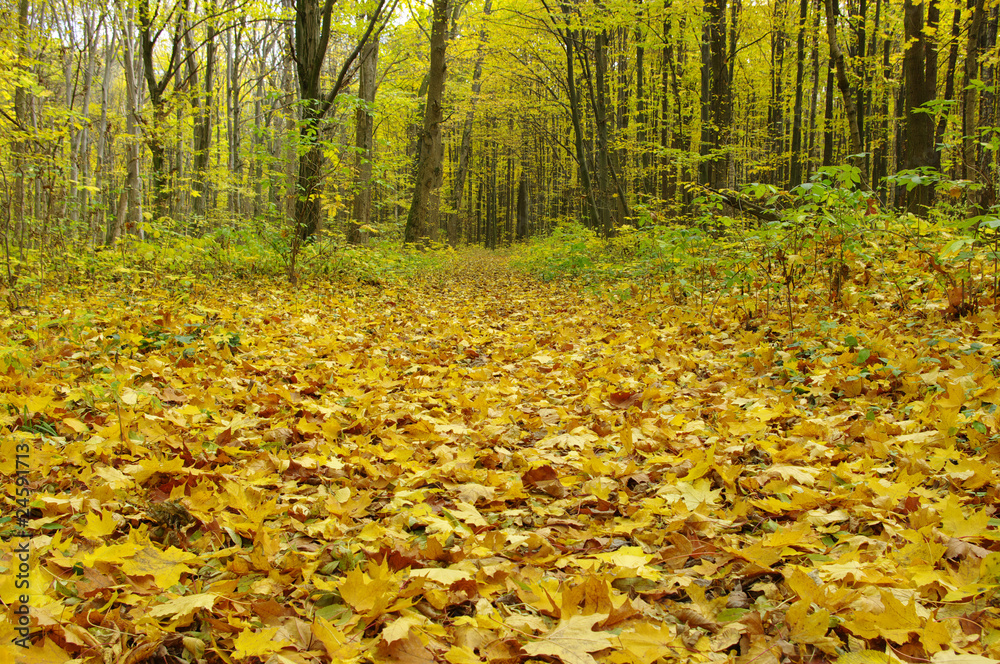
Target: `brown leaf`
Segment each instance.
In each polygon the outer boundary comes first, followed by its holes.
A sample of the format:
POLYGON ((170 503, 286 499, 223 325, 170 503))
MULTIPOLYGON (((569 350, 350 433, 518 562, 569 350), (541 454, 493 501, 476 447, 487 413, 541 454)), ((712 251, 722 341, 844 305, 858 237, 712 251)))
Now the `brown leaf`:
POLYGON ((567 490, 560 481, 557 471, 550 465, 543 466, 531 469, 522 475, 522 481, 525 485, 534 487, 556 498, 561 498, 567 496, 567 490))
POLYGON ((608 402, 611 407, 617 409, 627 409, 636 404, 641 402, 643 396, 642 392, 615 392, 608 396, 608 402))

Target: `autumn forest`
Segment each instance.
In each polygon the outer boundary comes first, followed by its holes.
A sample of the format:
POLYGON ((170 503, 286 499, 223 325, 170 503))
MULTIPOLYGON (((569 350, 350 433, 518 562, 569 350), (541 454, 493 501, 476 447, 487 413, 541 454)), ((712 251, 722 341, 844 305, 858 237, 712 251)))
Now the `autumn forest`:
POLYGON ((5 0, 0 42, 0 661, 21 664, 445 664, 986 664, 1000 661, 1000 224, 997 198, 999 6, 995 0, 313 0, 5 0))
POLYGON ((691 215, 702 187, 733 190, 756 182, 791 191, 822 168, 851 163, 879 205, 916 212, 929 207, 940 176, 967 185, 960 195, 985 211, 994 202, 996 9, 981 1, 957 6, 943 2, 766 2, 477 3, 439 0, 432 5, 385 3, 280 4, 171 2, 34 4, 25 0, 7 8, 1 57, 11 76, 3 82, 5 200, 9 209, 8 239, 19 244, 50 234, 87 245, 110 244, 125 233, 172 232, 197 236, 226 229, 311 237, 322 228, 362 243, 370 230, 391 236, 494 247, 548 231, 561 219, 575 218, 604 235, 636 220, 691 215))

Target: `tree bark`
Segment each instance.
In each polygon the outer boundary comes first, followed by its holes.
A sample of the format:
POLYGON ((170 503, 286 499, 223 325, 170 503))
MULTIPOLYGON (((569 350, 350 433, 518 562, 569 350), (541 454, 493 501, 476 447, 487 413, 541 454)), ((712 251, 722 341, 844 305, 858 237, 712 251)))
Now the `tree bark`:
MULTIPOLYGON (((772 147, 772 154, 778 157, 774 170, 774 176, 772 182, 776 184, 784 180, 785 148, 785 141, 784 98, 783 73, 786 37, 785 32, 785 5, 784 0, 776 0, 774 7, 774 15, 772 21, 771 85, 771 97, 769 107, 769 128, 772 147)), ((796 97, 802 93, 800 89, 796 97)))
POLYGON ((158 67, 154 60, 158 39, 162 31, 154 25, 155 13, 151 13, 149 0, 139 0, 138 7, 140 52, 143 65, 143 71, 153 115, 153 125, 150 131, 145 131, 146 143, 151 155, 153 208, 155 217, 167 215, 171 196, 164 138, 161 130, 168 114, 165 95, 168 86, 174 78, 179 69, 184 17, 187 12, 186 0, 183 6, 178 2, 170 6, 165 22, 169 23, 172 18, 175 24, 171 38, 169 58, 164 67, 158 67))
MULTIPOLYGON (((904 56, 906 139, 904 168, 911 169, 936 166, 937 154, 934 143, 935 133, 933 118, 925 105, 936 98, 936 54, 932 55, 928 38, 924 32, 924 4, 916 4, 911 0, 904 0, 904 26, 907 48, 904 56), (931 72, 935 76, 927 78, 931 72)), ((922 215, 932 202, 933 187, 919 184, 907 194, 907 209, 922 215)), ((936 14, 936 0, 930 0, 928 15, 932 17, 936 14)))
POLYGON ((446 75, 445 60, 447 37, 449 0, 433 0, 433 20, 430 41, 430 60, 427 96, 414 190, 405 228, 404 241, 408 243, 425 243, 431 232, 430 224, 432 216, 432 194, 442 183, 441 144, 441 123, 443 119, 443 98, 446 75))
MULTIPOLYGON (((458 242, 458 219, 461 211, 472 146, 472 131, 475 112, 481 89, 482 68, 485 55, 484 49, 488 37, 485 27, 480 31, 471 85, 471 97, 463 126, 458 165, 456 173, 453 194, 453 210, 447 222, 448 230, 448 238, 450 246, 456 246, 458 242)), ((488 21, 492 11, 492 0, 486 0, 483 8, 484 20, 488 21)))
MULTIPOLYGON (((578 175, 587 203, 587 212, 590 222, 590 227, 596 229, 600 227, 600 216, 591 181, 587 154, 584 143, 585 137, 581 115, 579 93, 577 89, 574 61, 577 31, 569 26, 569 20, 572 12, 566 2, 561 2, 560 7, 567 26, 562 28, 556 27, 557 33, 564 46, 566 55, 566 80, 569 106, 574 137, 574 144, 578 175)), ((549 13, 555 22, 555 17, 550 9, 549 13)))
MULTIPOLYGON (((295 225, 292 253, 296 254, 300 243, 314 236, 322 227, 323 150, 322 143, 322 122, 336 99, 353 74, 353 67, 364 45, 371 39, 379 22, 383 20, 387 0, 381 0, 369 18, 364 32, 342 64, 329 91, 322 92, 321 77, 329 43, 333 18, 331 13, 336 0, 311 0, 297 0, 295 4, 294 52, 301 112, 299 128, 299 161, 295 197, 295 225)), ((289 275, 294 279, 294 264, 289 275)))
POLYGON ((802 171, 802 123, 805 56, 805 39, 809 0, 800 0, 799 17, 797 28, 796 55, 796 87, 794 107, 791 152, 791 168, 788 183, 789 189, 803 182, 802 171))
POLYGON ((523 170, 518 186, 516 209, 516 239, 519 241, 526 239, 529 233, 528 222, 528 197, 526 177, 523 170))
MULTIPOLYGON (((952 102, 955 97, 955 78, 959 49, 959 39, 961 24, 961 9, 955 9, 953 13, 947 68, 945 76, 945 90, 942 99, 947 102, 952 102)), ((940 115, 935 132, 935 146, 943 145, 950 115, 950 108, 946 107, 945 111, 940 115)), ((940 169, 940 153, 937 153, 937 164, 940 169)))
POLYGON ((652 158, 649 143, 649 132, 644 74, 645 56, 644 37, 641 25, 635 27, 636 77, 635 83, 636 89, 636 136, 638 147, 638 174, 635 180, 635 188, 641 200, 645 200, 652 194, 654 187, 654 181, 651 176, 652 158))
POLYGON ((717 189, 725 188, 728 183, 728 159, 718 153, 728 147, 731 119, 731 107, 732 103, 729 71, 727 60, 726 0, 707 0, 705 8, 707 19, 708 43, 708 57, 702 68, 703 81, 702 86, 703 96, 708 91, 707 99, 703 97, 703 110, 707 103, 708 131, 702 130, 703 141, 707 143, 701 150, 704 161, 702 176, 706 183, 717 189), (707 74, 710 81, 709 85, 705 85, 704 78, 707 74))
POLYGON ((363 101, 356 111, 355 145, 357 149, 356 164, 356 192, 353 204, 353 215, 347 226, 346 240, 352 244, 367 244, 368 234, 364 227, 370 224, 372 200, 371 182, 373 169, 374 125, 373 108, 376 92, 376 81, 378 50, 378 40, 371 40, 363 48, 360 57, 358 97, 363 101))
POLYGON ((971 180, 975 177, 977 159, 976 150, 978 143, 976 139, 976 89, 970 85, 972 81, 978 79, 979 65, 979 44, 982 37, 983 29, 984 0, 974 0, 972 19, 968 34, 963 79, 962 106, 962 156, 963 178, 971 180))
POLYGON ((13 148, 14 156, 14 187, 12 209, 16 235, 20 238, 24 236, 26 180, 25 175, 28 152, 27 128, 30 124, 29 115, 29 90, 21 82, 29 77, 27 60, 29 55, 28 26, 29 0, 19 0, 17 23, 19 84, 14 89, 14 110, 18 133, 22 134, 23 139, 14 142, 13 148))
MULTIPOLYGON (((186 34, 189 63, 189 84, 193 88, 192 101, 194 115, 192 131, 193 153, 193 213, 196 218, 195 223, 205 218, 208 193, 207 169, 209 160, 211 143, 211 111, 213 104, 215 65, 215 41, 216 33, 213 21, 208 22, 205 46, 204 73, 204 84, 202 90, 198 90, 198 65, 196 61, 196 52, 190 30, 186 34)), ((214 3, 209 0, 204 8, 207 14, 214 14, 214 3)))
POLYGON ((842 97, 849 127, 851 156, 857 156, 862 152, 857 110, 853 94, 847 77, 845 57, 838 41, 836 24, 837 10, 834 0, 825 0, 827 33, 830 51, 830 56, 836 72, 836 81, 842 97))

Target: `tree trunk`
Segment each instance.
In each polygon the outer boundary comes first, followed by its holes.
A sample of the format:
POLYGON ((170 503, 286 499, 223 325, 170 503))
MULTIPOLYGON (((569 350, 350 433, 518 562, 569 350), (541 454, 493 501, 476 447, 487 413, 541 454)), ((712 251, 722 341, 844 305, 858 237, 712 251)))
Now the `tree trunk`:
MULTIPOLYGON (((935 133, 933 118, 924 105, 935 99, 936 95, 936 55, 931 55, 928 38, 924 33, 924 15, 923 4, 916 4, 911 0, 904 0, 904 20, 905 38, 907 46, 903 63, 906 91, 905 95, 906 139, 904 168, 911 169, 926 167, 935 167, 937 154, 934 143, 935 133), (928 79, 927 74, 935 73, 933 78, 928 79)), ((909 192, 907 198, 907 209, 918 214, 924 214, 932 201, 933 187, 919 184, 909 192)), ((936 0, 930 0, 929 15, 936 15, 936 0)))
MULTIPOLYGON (((213 21, 209 21, 207 27, 204 68, 205 75, 203 91, 198 90, 198 67, 195 60, 196 54, 190 31, 186 33, 187 45, 189 53, 189 83, 194 89, 192 100, 194 111, 192 134, 193 144, 193 213, 196 218, 195 223, 205 218, 208 193, 207 169, 210 155, 211 137, 211 111, 213 103, 215 59, 215 40, 216 34, 213 21)), ((206 13, 210 14, 214 13, 214 3, 207 2, 205 8, 206 13)))
MULTIPOLYGON (((465 184, 469 168, 469 161, 472 144, 472 132, 474 116, 481 88, 482 67, 485 55, 484 49, 487 41, 487 33, 484 27, 480 32, 478 42, 471 86, 471 97, 468 110, 464 121, 458 163, 453 191, 453 210, 447 222, 449 241, 450 246, 456 246, 458 242, 458 218, 461 213, 465 184)), ((492 0, 486 0, 483 10, 484 19, 488 20, 492 12, 492 0)))
MULTIPOLYGON (((954 9, 953 16, 947 68, 945 76, 945 90, 942 99, 947 102, 952 102, 955 98, 955 78, 959 49, 959 39, 961 24, 961 9, 954 9)), ((942 113, 937 125, 935 136, 935 145, 942 145, 945 139, 945 135, 950 115, 950 107, 946 106, 946 110, 942 113)), ((937 153, 937 164, 940 169, 940 153, 937 153)))
POLYGON ((526 239, 529 233, 528 220, 528 199, 527 184, 525 174, 522 169, 522 172, 518 187, 516 210, 516 239, 519 241, 526 239))
POLYGON ((978 143, 976 139, 976 89, 969 84, 978 78, 979 66, 979 43, 982 38, 984 23, 983 19, 984 9, 984 0, 974 0, 972 18, 967 41, 965 63, 963 76, 962 109, 962 156, 963 178, 971 180, 975 178, 975 166, 977 162, 976 150, 978 143))
POLYGON ((777 184, 783 181, 784 177, 785 151, 785 135, 783 74, 785 47, 785 5, 784 0, 777 0, 774 5, 774 15, 772 21, 771 85, 771 97, 769 107, 769 126, 772 154, 778 158, 774 168, 773 184, 777 184))
POLYGON ((112 23, 110 36, 105 40, 104 51, 101 96, 101 113, 97 128, 97 146, 96 163, 98 167, 95 176, 94 185, 100 191, 104 192, 104 207, 106 211, 103 219, 99 220, 95 218, 91 224, 90 235, 93 242, 100 242, 107 238, 107 229, 112 227, 111 216, 116 201, 112 198, 112 189, 108 175, 112 171, 113 157, 108 132, 109 123, 108 116, 110 93, 112 85, 111 78, 114 57, 117 50, 118 30, 116 25, 112 23), (103 230, 100 221, 104 221, 103 230))
POLYGON ((800 0, 796 47, 796 85, 793 120, 791 155, 791 169, 788 184, 789 189, 803 182, 802 169, 802 123, 805 56, 805 39, 809 0, 800 0))
POLYGON ((860 155, 862 151, 858 120, 858 116, 853 94, 847 77, 845 57, 838 41, 836 21, 838 12, 834 0, 825 0, 827 33, 831 60, 835 68, 837 84, 842 96, 849 127, 851 156, 860 155))
POLYGON ((813 12, 813 24, 811 50, 812 68, 811 95, 810 102, 807 157, 802 180, 807 180, 813 166, 821 156, 818 152, 818 100, 820 88, 820 77, 821 69, 820 64, 819 27, 822 0, 816 0, 815 8, 813 12))
POLYGON ((187 12, 187 5, 174 4, 170 7, 166 22, 173 18, 175 23, 171 39, 169 58, 165 66, 153 60, 157 50, 157 41, 163 30, 154 25, 155 13, 150 13, 149 0, 140 0, 138 7, 140 51, 143 65, 143 71, 153 115, 153 125, 150 131, 145 131, 146 141, 151 155, 153 200, 154 216, 159 217, 168 214, 170 198, 170 187, 164 138, 161 130, 168 115, 165 94, 179 67, 184 17, 187 12))
MULTIPOLYGON (((637 25, 635 29, 636 50, 636 137, 639 155, 637 160, 638 174, 635 180, 635 189, 640 200, 645 201, 653 193, 654 181, 651 176, 652 156, 649 144, 649 130, 647 112, 647 107, 644 75, 645 59, 644 37, 641 26, 637 25)), ((665 39, 670 37, 664 35, 665 39)))
POLYGON ((565 48, 567 68, 566 75, 567 88, 574 136, 574 144, 579 177, 580 182, 587 200, 590 223, 591 228, 599 228, 600 222, 600 217, 590 177, 587 154, 584 145, 584 131, 581 118, 579 93, 576 86, 576 77, 574 68, 576 31, 569 27, 570 7, 562 2, 560 6, 567 21, 567 27, 557 30, 565 48))
POLYGON ((18 84, 14 92, 14 109, 18 132, 25 136, 25 140, 17 140, 13 146, 14 157, 13 161, 14 187, 12 207, 13 216, 17 237, 24 237, 26 216, 25 211, 25 175, 28 149, 27 128, 30 124, 29 115, 30 105, 28 88, 22 83, 26 80, 30 80, 27 61, 29 53, 28 22, 29 0, 20 0, 18 4, 18 22, 17 26, 18 48, 18 84))
POLYGON ((708 131, 703 128, 703 142, 706 138, 707 145, 703 146, 702 153, 705 162, 703 170, 703 180, 714 188, 721 189, 727 186, 729 178, 728 158, 724 158, 719 152, 728 149, 731 119, 731 96, 729 71, 727 60, 726 0, 707 0, 705 10, 707 17, 708 47, 707 62, 703 61, 702 76, 703 110, 707 103, 708 131), (704 78, 706 74, 711 82, 706 86, 704 78), (705 99, 706 89, 708 95, 705 99))
POLYGON ((377 77, 378 40, 371 40, 362 50, 360 58, 359 85, 358 96, 363 102, 356 111, 355 145, 357 149, 356 164, 356 192, 353 205, 353 215, 347 226, 347 241, 352 244, 366 244, 368 237, 367 231, 362 228, 370 224, 372 200, 371 181, 373 169, 374 125, 373 108, 376 92, 377 77))
POLYGON ((295 196, 295 217, 289 276, 295 281, 295 258, 300 244, 315 235, 322 227, 323 150, 321 138, 322 121, 347 82, 352 68, 365 44, 371 39, 377 25, 383 18, 386 0, 381 0, 370 16, 364 33, 357 41, 355 47, 344 60, 329 91, 324 94, 321 87, 321 77, 331 33, 333 0, 325 0, 321 7, 318 0, 297 0, 295 4, 295 58, 301 114, 299 134, 299 162, 295 196))
POLYGON ((124 21, 123 30, 123 66, 126 82, 126 133, 130 138, 125 149, 127 181, 118 203, 116 214, 110 221, 105 240, 106 244, 112 244, 119 239, 126 229, 136 229, 142 220, 141 195, 141 180, 139 174, 139 146, 140 138, 138 125, 139 103, 139 90, 136 70, 141 66, 134 51, 134 31, 133 10, 130 4, 127 9, 120 0, 119 9, 124 21))
POLYGON ((824 134, 822 160, 822 166, 833 166, 834 116, 833 118, 834 84, 835 77, 834 70, 834 64, 831 58, 828 64, 828 70, 826 88, 824 114, 824 134))
MULTIPOLYGON (((892 42, 891 36, 887 35, 882 40, 882 55, 881 68, 884 85, 879 111, 876 115, 877 119, 877 127, 874 138, 872 174, 873 185, 877 186, 883 203, 888 205, 889 199, 889 188, 884 179, 888 175, 890 137, 889 130, 889 113, 891 93, 889 83, 892 77, 890 61, 892 42)), ((880 35, 880 11, 883 0, 878 0, 876 7, 876 15, 875 34, 880 35)), ((873 53, 877 48, 877 39, 873 44, 873 53)))
POLYGON ((433 20, 430 41, 430 62, 423 128, 420 137, 420 146, 414 191, 406 223, 404 239, 406 243, 425 243, 431 231, 430 224, 432 216, 432 194, 440 185, 442 178, 441 147, 441 123, 443 119, 442 103, 446 77, 445 56, 447 36, 449 0, 433 0, 433 20))
POLYGON ((594 32, 594 54, 596 81, 596 90, 591 89, 591 97, 594 103, 594 120, 597 130, 597 149, 598 203, 599 219, 598 232, 605 236, 610 235, 615 224, 611 215, 610 164, 610 152, 606 94, 607 90, 607 30, 594 32))
MULTIPOLYGON (((867 60, 868 53, 867 32, 867 20, 868 0, 859 0, 856 13, 851 16, 854 20, 857 43, 854 61, 856 65, 855 71, 860 83, 854 86, 855 104, 860 149, 859 153, 866 152, 867 145, 865 131, 865 96, 870 89, 870 81, 869 66, 867 60)), ((868 176, 867 169, 863 169, 864 176, 866 180, 868 176)), ((867 156, 864 161, 868 161, 867 156)))

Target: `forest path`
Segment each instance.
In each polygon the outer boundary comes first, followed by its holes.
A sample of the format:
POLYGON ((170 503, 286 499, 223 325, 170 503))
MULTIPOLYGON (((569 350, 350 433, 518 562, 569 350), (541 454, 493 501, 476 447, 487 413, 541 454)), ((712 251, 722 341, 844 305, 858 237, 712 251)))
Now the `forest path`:
MULTIPOLYGON (((135 648, 161 647, 178 656, 187 644, 162 634, 181 633, 202 641, 210 664, 286 653, 304 661, 496 663, 538 658, 570 664, 652 664, 659 658, 694 663, 738 657, 740 662, 829 661, 841 650, 904 645, 914 659, 956 661, 952 648, 996 657, 1000 616, 982 600, 997 589, 997 447, 984 433, 996 428, 1000 388, 980 344, 895 337, 811 326, 789 340, 770 330, 709 329, 697 309, 646 302, 612 303, 570 283, 539 283, 495 257, 479 256, 437 273, 379 287, 314 282, 299 288, 272 282, 112 284, 51 293, 30 322, 2 319, 10 343, 0 355, 9 388, 0 389, 0 476, 13 485, 25 449, 34 539, 32 592, 51 638, 46 662, 120 651, 120 633, 137 634, 135 648), (115 631, 95 618, 114 611, 115 631), (839 345, 816 331, 854 339, 839 345)), ((0 540, 0 560, 11 560, 19 541, 9 526, 0 540)), ((0 641, 0 660, 15 661, 9 635, 0 641)), ((872 317, 871 325, 906 325, 872 317)))

